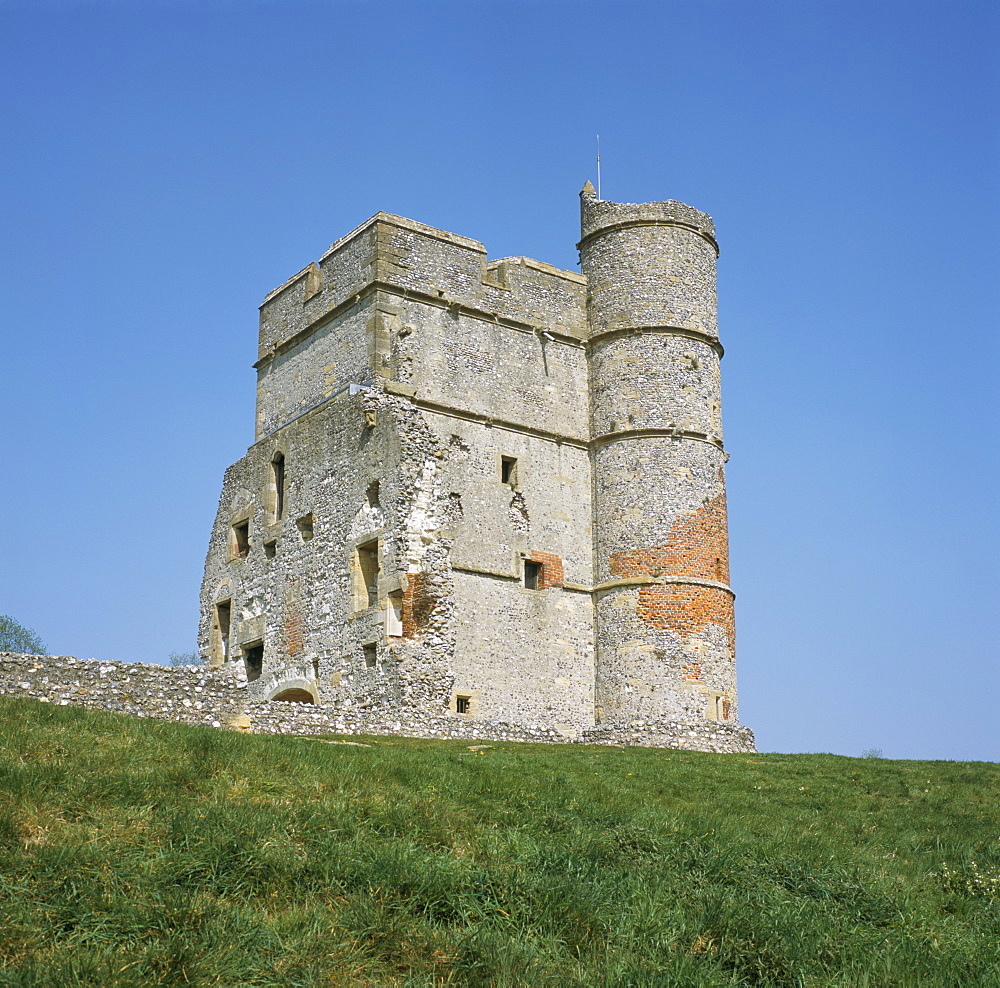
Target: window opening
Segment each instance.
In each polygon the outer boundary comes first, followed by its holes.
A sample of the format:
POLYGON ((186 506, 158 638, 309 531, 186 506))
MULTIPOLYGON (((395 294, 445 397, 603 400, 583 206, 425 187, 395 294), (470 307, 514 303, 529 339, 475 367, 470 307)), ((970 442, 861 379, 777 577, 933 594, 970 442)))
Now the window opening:
POLYGON ((274 558, 276 554, 276 540, 270 540, 263 543, 264 553, 267 558, 274 558))
POLYGON ((215 627, 216 631, 216 645, 215 652, 217 660, 225 664, 229 659, 229 649, 231 618, 231 599, 216 603, 215 627))
POLYGON ((257 642, 243 647, 243 655, 245 668, 248 682, 252 682, 260 678, 262 670, 264 649, 263 642, 257 642))
POLYGON ((364 658, 366 667, 370 669, 376 668, 378 660, 376 644, 372 643, 370 644, 365 644, 363 647, 364 658))
POLYGON ((365 602, 364 606, 373 606, 377 603, 378 595, 378 576, 379 572, 378 541, 376 540, 357 547, 358 563, 363 589, 359 596, 360 600, 365 602))
POLYGON ((285 459, 282 453, 278 453, 272 461, 272 465, 273 481, 275 489, 275 510, 274 517, 276 522, 281 520, 284 514, 285 496, 285 459))
POLYGON ((380 485, 378 481, 373 481, 367 489, 366 496, 367 504, 370 509, 380 507, 380 485))
POLYGON ((250 548, 249 527, 249 520, 232 525, 233 537, 233 558, 246 558, 249 553, 250 548))
POLYGON ((471 706, 471 695, 456 695, 456 713, 461 714, 469 714, 471 706))
POLYGON ((524 565, 524 585, 526 589, 536 590, 540 589, 543 568, 543 564, 529 560, 525 560, 524 565))
POLYGON ((310 541, 314 536, 314 531, 315 517, 311 513, 298 519, 296 523, 298 530, 303 541, 310 541))
POLYGON ((513 457, 501 456, 501 482, 513 486, 517 484, 517 459, 513 457))
POLYGON ((390 637, 401 637, 403 634, 403 624, 402 620, 403 604, 403 596, 402 592, 396 591, 388 595, 386 617, 386 634, 390 637))

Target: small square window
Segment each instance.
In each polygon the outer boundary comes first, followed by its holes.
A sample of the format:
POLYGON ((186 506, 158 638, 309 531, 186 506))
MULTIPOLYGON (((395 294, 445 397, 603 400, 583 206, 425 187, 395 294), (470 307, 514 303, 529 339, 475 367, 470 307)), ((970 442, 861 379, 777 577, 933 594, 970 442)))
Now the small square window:
POLYGON ((517 482, 517 458, 506 456, 501 456, 501 467, 500 471, 502 483, 512 486, 516 486, 517 482))
POLYGON ((456 697, 456 713, 461 714, 469 714, 471 711, 471 696, 458 694, 456 697))
POLYGON ((542 580, 543 564, 529 560, 525 560, 524 565, 524 585, 526 589, 536 590, 540 589, 542 580))

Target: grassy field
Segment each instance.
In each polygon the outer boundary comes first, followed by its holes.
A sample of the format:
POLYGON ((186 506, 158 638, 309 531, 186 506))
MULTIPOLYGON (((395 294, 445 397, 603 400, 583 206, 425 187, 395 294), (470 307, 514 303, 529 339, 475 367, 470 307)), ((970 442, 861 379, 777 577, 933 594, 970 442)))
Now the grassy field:
POLYGON ((500 743, 475 753, 459 742, 359 738, 367 747, 310 738, 247 736, 0 697, 0 985, 91 985, 358 986, 369 985, 692 986, 709 985, 872 986, 1000 986, 1000 765, 773 755, 724 756, 646 749, 500 743))

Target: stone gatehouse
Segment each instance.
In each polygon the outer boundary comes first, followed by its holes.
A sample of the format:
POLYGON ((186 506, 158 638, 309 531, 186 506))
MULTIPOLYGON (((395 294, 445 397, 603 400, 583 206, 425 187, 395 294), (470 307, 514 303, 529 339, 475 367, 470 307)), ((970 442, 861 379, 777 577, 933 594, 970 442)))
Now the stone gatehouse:
POLYGON ((199 646, 209 665, 247 678, 250 695, 407 716, 423 714, 559 730, 566 736, 637 725, 661 737, 708 724, 752 750, 752 734, 738 724, 732 594, 729 579, 715 272, 718 251, 711 217, 676 201, 624 205, 598 199, 589 183, 583 189, 579 274, 520 256, 490 261, 481 243, 385 213, 375 215, 266 297, 260 311, 255 443, 227 472, 206 561, 199 646))

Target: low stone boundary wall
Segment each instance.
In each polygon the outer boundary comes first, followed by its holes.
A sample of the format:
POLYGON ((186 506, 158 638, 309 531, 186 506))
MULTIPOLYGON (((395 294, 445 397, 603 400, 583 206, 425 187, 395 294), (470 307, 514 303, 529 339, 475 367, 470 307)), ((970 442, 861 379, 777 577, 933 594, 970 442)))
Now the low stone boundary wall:
POLYGON ((641 724, 591 728, 570 737, 553 729, 524 727, 492 721, 466 721, 448 713, 374 712, 345 706, 255 700, 246 693, 246 682, 230 674, 201 667, 175 667, 59 656, 37 656, 0 653, 0 694, 218 728, 226 727, 270 734, 358 734, 467 739, 477 741, 520 741, 654 746, 729 753, 756 751, 751 730, 723 724, 641 724))

